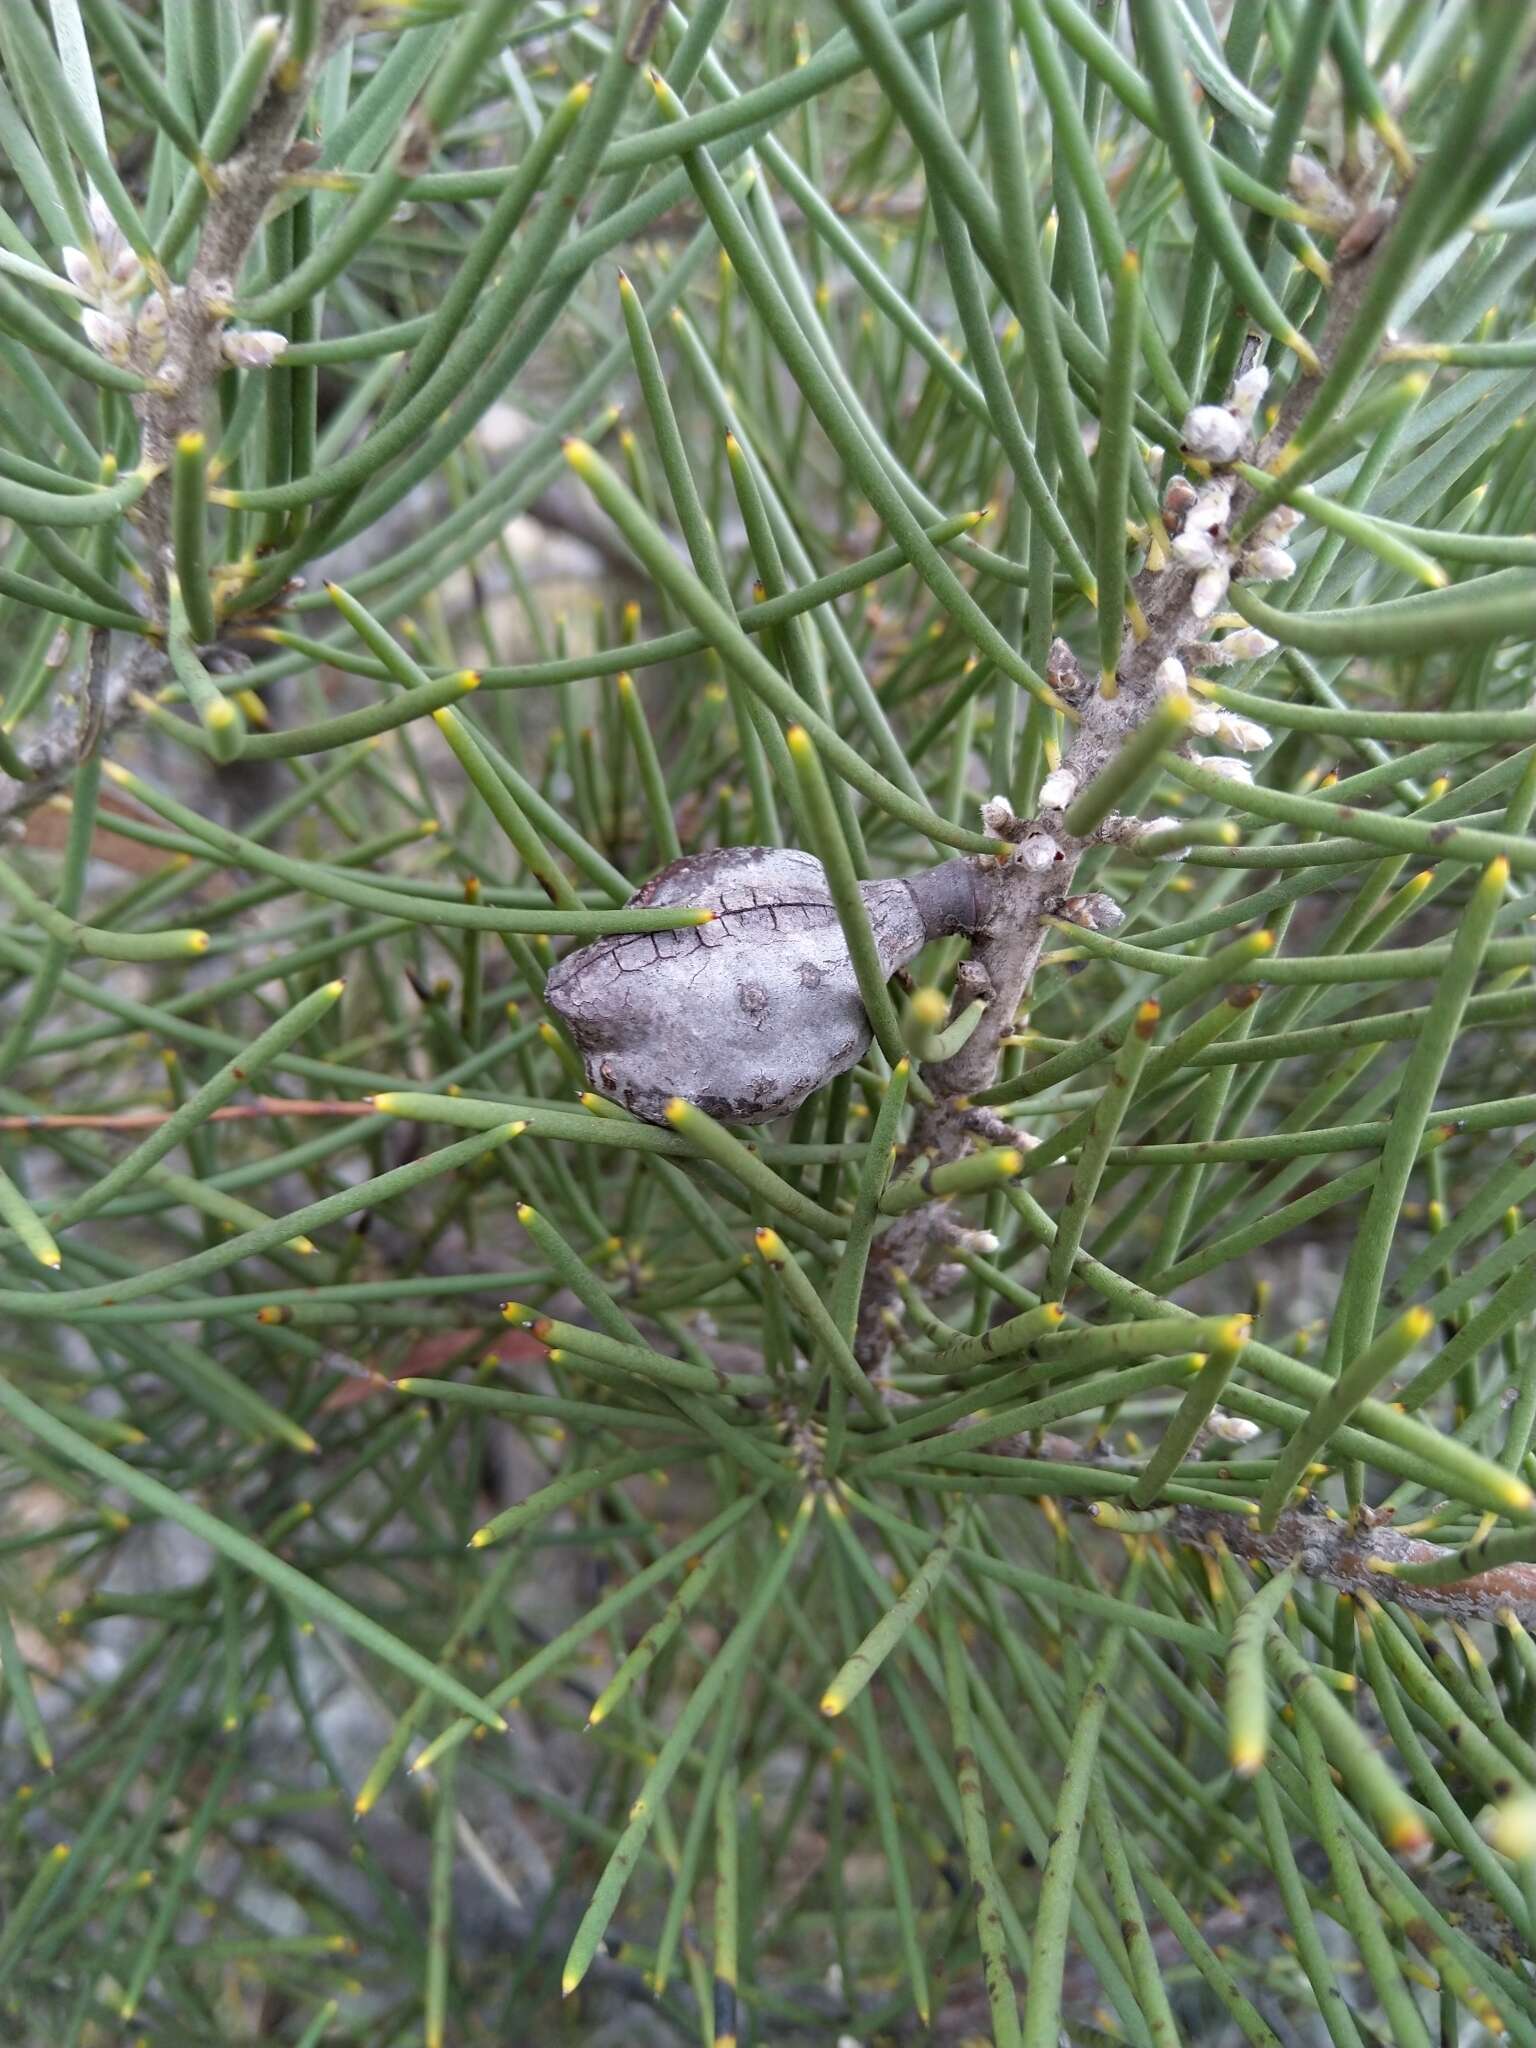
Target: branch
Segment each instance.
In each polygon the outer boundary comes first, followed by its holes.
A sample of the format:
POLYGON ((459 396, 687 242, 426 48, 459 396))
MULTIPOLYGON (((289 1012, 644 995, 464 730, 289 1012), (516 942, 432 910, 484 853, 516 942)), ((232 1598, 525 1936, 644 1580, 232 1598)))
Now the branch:
MULTIPOLYGON (((166 580, 171 564, 171 461, 179 436, 202 428, 224 363, 222 345, 233 289, 269 205, 283 179, 286 159, 305 115, 313 79, 341 38, 357 0, 329 0, 310 61, 292 77, 286 70, 287 37, 277 45, 266 85, 236 149, 210 173, 215 189, 207 207, 195 262, 183 286, 166 281, 144 306, 162 302, 164 335, 154 338, 142 316, 124 338, 130 364, 154 381, 133 403, 141 428, 141 461, 159 468, 131 516, 144 534, 150 561, 152 632, 157 635, 166 627, 166 580)), ((153 637, 134 645, 115 668, 108 666, 109 632, 98 630, 91 635, 90 680, 84 699, 64 693, 41 734, 18 753, 27 773, 24 779, 0 774, 0 827, 29 813, 70 782, 79 760, 135 715, 135 698, 152 690, 167 674, 166 656, 153 637)))
POLYGON ((1430 1586, 1395 1578, 1390 1566, 1437 1562, 1455 1556, 1455 1551, 1371 1521, 1367 1510, 1354 1524, 1315 1504, 1286 1511, 1271 1531, 1262 1531, 1244 1514, 1179 1506, 1169 1532, 1194 1547, 1212 1551, 1224 1546, 1236 1556, 1265 1563, 1273 1572, 1289 1566, 1339 1592, 1387 1600, 1424 1614, 1454 1621, 1494 1621, 1512 1615, 1528 1626, 1536 1623, 1536 1565, 1521 1563, 1499 1566, 1450 1583, 1430 1586))
MULTIPOLYGON (((208 205, 196 258, 182 287, 170 287, 162 349, 154 349, 155 361, 137 360, 133 364, 155 378, 154 387, 133 401, 142 427, 142 458, 162 469, 139 503, 143 526, 149 544, 157 623, 165 623, 165 578, 171 566, 171 465, 180 436, 202 430, 212 394, 226 364, 222 346, 235 288, 268 207, 283 182, 287 159, 305 115, 314 78, 340 40, 357 0, 330 0, 308 63, 294 71, 287 64, 288 34, 277 44, 266 84, 237 147, 215 170, 216 190, 208 205)), ((133 348, 142 358, 152 345, 137 331, 133 348)))
MULTIPOLYGON (((1040 963, 1050 911, 1068 890, 1083 853, 1093 844, 1124 837, 1129 821, 1111 816, 1084 838, 1066 831, 1062 810, 1147 721, 1164 695, 1169 676, 1182 677, 1181 657, 1203 644, 1213 609, 1211 578, 1224 590, 1226 571, 1217 549, 1217 568, 1182 560, 1155 536, 1146 563, 1130 585, 1127 609, 1138 630, 1124 641, 1114 694, 1106 698, 1060 640, 1053 647, 1048 677, 1076 726, 1059 773, 1048 778, 1042 796, 1056 785, 1068 792, 1007 833, 1029 857, 984 864, 992 912, 973 942, 971 961, 990 987, 988 1008, 966 1044, 951 1059, 924 1070, 934 1100, 920 1114, 906 1153, 942 1163, 966 1151, 977 1121, 966 1100, 994 1080, 1001 1041, 1011 1030, 1040 963)), ((861 1303, 857 1349, 867 1371, 878 1374, 890 1356, 899 1297, 895 1273, 919 1276, 933 1270, 953 1233, 940 1204, 928 1204, 895 1222, 873 1248, 861 1303)), ((1319 372, 1297 374, 1256 460, 1268 461, 1304 414, 1351 325, 1369 278, 1389 243, 1390 212, 1361 204, 1361 211, 1337 244, 1331 307, 1317 351, 1319 372)), ((1179 475, 1164 496, 1164 526, 1175 543, 1203 513, 1202 499, 1216 489, 1225 514, 1211 530, 1219 544, 1253 494, 1253 487, 1223 470, 1242 449, 1236 444, 1224 455, 1206 453, 1214 474, 1203 495, 1179 475)), ((1186 423, 1186 434, 1203 415, 1222 410, 1197 406, 1186 423)), ((975 992, 969 989, 956 994, 961 1007, 975 992)))
POLYGON ((134 716, 135 699, 156 686, 168 671, 165 656, 157 643, 148 639, 136 641, 116 669, 105 669, 110 634, 98 629, 91 635, 90 671, 102 672, 99 683, 82 693, 62 689, 41 734, 18 752, 28 779, 15 779, 0 771, 0 829, 24 817, 69 785, 81 758, 134 716))

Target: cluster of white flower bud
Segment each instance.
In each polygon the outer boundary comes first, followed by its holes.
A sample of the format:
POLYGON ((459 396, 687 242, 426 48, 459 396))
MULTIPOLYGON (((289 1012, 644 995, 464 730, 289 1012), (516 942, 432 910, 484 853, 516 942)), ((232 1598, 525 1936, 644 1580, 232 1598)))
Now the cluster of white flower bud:
MULTIPOLYGON (((1259 753, 1273 743, 1268 730, 1256 721, 1202 699, 1196 699, 1189 721, 1191 732, 1200 738, 1207 738, 1238 753, 1259 753)), ((1189 678, 1183 662, 1170 655, 1159 664, 1155 678, 1165 694, 1178 694, 1187 690, 1189 678)), ((1245 770, 1231 777, 1232 763, 1208 763, 1235 780, 1248 779, 1245 770)))
POLYGON ((1230 522, 1235 482, 1231 466, 1252 456, 1255 448, 1255 416, 1267 390, 1269 372, 1258 365, 1236 379, 1227 404, 1193 407, 1182 425, 1183 448, 1187 455, 1210 465, 1214 473, 1198 487, 1184 477, 1174 478, 1164 495, 1163 516, 1173 559, 1195 575, 1189 606, 1195 618, 1202 622, 1213 617, 1233 580, 1284 581, 1295 573, 1295 562, 1284 545, 1301 516, 1288 506, 1277 506, 1239 545, 1231 539, 1230 522))
MULTIPOLYGON (((148 282, 138 258, 98 194, 92 192, 88 211, 95 246, 88 251, 66 246, 60 254, 66 275, 82 296, 81 328, 91 348, 114 364, 156 368, 164 356, 170 310, 160 290, 144 291, 148 282)), ((272 367, 288 346, 287 336, 273 330, 223 333, 220 344, 224 360, 234 367, 259 370, 272 367)), ((221 316, 229 310, 226 290, 220 298, 204 292, 209 311, 221 316)), ((173 287, 173 299, 181 297, 181 288, 173 287)))
MULTIPOLYGON (((1188 606, 1198 622, 1212 619, 1233 580, 1285 580, 1296 572, 1285 543, 1302 516, 1290 506, 1275 506, 1240 543, 1232 535, 1234 499, 1239 481, 1234 465, 1254 456, 1257 439, 1255 422, 1269 385, 1269 371, 1259 364, 1237 376, 1225 404, 1194 406, 1182 424, 1182 450, 1210 470, 1197 481, 1182 474, 1171 478, 1162 496, 1162 518, 1172 559, 1194 575, 1188 606)), ((1192 682, 1185 661, 1223 664, 1268 656, 1278 643, 1253 627, 1243 627, 1217 640, 1196 640, 1159 662, 1155 682, 1165 696, 1189 694, 1192 682)), ((1019 819, 1006 797, 995 795, 980 807, 985 830, 1012 846, 1014 860, 1041 873, 1062 857, 1054 830, 1019 819)), ((1199 695, 1189 718, 1190 733, 1238 755, 1257 754, 1272 745, 1272 735, 1262 724, 1199 695)), ((1179 820, 1165 816, 1145 821, 1117 817, 1109 820, 1108 835, 1126 843, 1156 835, 1166 841, 1158 857, 1177 858, 1179 820)), ((1066 810, 1078 795, 1082 781, 1073 767, 1057 766, 1047 773, 1039 788, 1038 807, 1042 818, 1066 810)), ((1053 686, 1070 701, 1080 693, 1081 669, 1065 642, 1053 642, 1048 673, 1053 686)), ((1211 754, 1199 764, 1233 785, 1252 785, 1253 773, 1244 761, 1211 754)), ((1096 901, 1068 899, 1085 907, 1081 920, 1091 929, 1113 928, 1096 922, 1096 901)))
POLYGON ((67 246, 62 249, 61 258, 66 275, 90 305, 102 309, 112 309, 130 298, 141 283, 141 263, 98 193, 92 192, 88 204, 88 215, 94 244, 90 252, 67 246))
POLYGON ((65 245, 60 254, 65 274, 85 303, 81 316, 82 329, 89 344, 107 360, 119 364, 127 363, 132 344, 131 301, 144 282, 139 260, 98 193, 91 193, 87 209, 94 244, 88 251, 65 245))

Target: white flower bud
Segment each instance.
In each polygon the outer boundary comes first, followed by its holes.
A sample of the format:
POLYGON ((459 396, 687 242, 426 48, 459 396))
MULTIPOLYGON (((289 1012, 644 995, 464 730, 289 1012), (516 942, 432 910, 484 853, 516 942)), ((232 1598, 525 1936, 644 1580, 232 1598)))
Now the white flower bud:
POLYGON ((1155 679, 1160 689, 1169 693, 1178 693, 1186 688, 1188 677, 1184 666, 1175 656, 1169 656, 1159 663, 1155 679))
POLYGON ((1355 215, 1353 205, 1325 168, 1312 157, 1299 153, 1291 158, 1287 180, 1291 191, 1306 207, 1323 218, 1330 230, 1336 232, 1349 225, 1355 215))
MULTIPOLYGON (((1183 821, 1173 816, 1161 816, 1138 822, 1135 837, 1137 841, 1157 835, 1183 830, 1183 821)), ((1168 845, 1156 857, 1166 859, 1178 858, 1184 849, 1178 845, 1168 845)))
POLYGON ((120 294, 128 291, 138 280, 140 272, 139 258, 131 248, 125 244, 110 266, 110 281, 114 291, 120 294))
POLYGON ((61 260, 66 276, 77 288, 93 297, 99 295, 101 288, 101 278, 95 263, 83 250, 70 246, 64 246, 61 250, 61 260))
POLYGON ((1225 595, 1230 579, 1230 570, 1226 560, 1218 560, 1202 570, 1191 594, 1191 611, 1196 619, 1206 619, 1213 615, 1225 595))
POLYGON ((1261 1425, 1246 1418, 1234 1416, 1218 1409, 1212 1412, 1208 1425, 1212 1435, 1225 1442, 1240 1445, 1252 1442, 1262 1433, 1261 1425))
POLYGON ((164 335, 169 320, 164 299, 159 292, 151 292, 144 301, 138 312, 136 327, 140 336, 147 340, 157 339, 164 335))
POLYGON ((88 216, 99 254, 102 276, 123 282, 138 268, 138 261, 115 220, 98 193, 91 191, 88 206, 88 216))
POLYGON ((1116 901, 1104 892, 1094 891, 1061 898, 1057 906, 1057 913, 1066 921, 1086 930, 1111 934, 1125 924, 1126 912, 1116 901))
POLYGON ((226 360, 236 367, 248 369, 269 369, 288 348, 288 338, 279 332, 267 330, 231 331, 222 336, 222 351, 226 360))
POLYGON ((1302 523, 1304 514, 1292 505, 1278 505, 1265 517, 1256 530, 1256 536, 1261 540, 1282 543, 1302 523))
POLYGON ((1189 722, 1191 732, 1200 737, 1215 737, 1220 729, 1221 714, 1214 705, 1202 701, 1195 704, 1189 722))
POLYGON ((1244 423, 1251 424, 1267 391, 1270 380, 1270 371, 1262 365, 1256 365, 1237 379, 1233 386, 1229 403, 1234 414, 1244 423))
POLYGON ((1061 767, 1051 771, 1045 778, 1039 790, 1039 803, 1042 809, 1063 809, 1072 801, 1078 790, 1078 777, 1069 768, 1061 767))
POLYGON ((1272 744, 1272 736, 1267 729, 1257 722, 1230 712, 1221 712, 1216 723, 1216 736, 1220 742, 1242 753, 1261 752, 1272 744))
POLYGON ((1253 626, 1245 626, 1227 635, 1210 650, 1218 660, 1227 661, 1258 659, 1273 652, 1279 643, 1253 626))
POLYGON ((1200 758, 1198 765, 1202 768, 1226 781, 1245 787, 1251 786, 1254 779, 1251 769, 1244 762, 1229 760, 1223 757, 1209 756, 1200 758))
POLYGON ((1224 527, 1230 514, 1233 486, 1231 476, 1222 476, 1213 479, 1201 488, 1185 522, 1185 531, 1214 534, 1224 527))
POLYGON ((1190 455, 1218 464, 1230 463, 1240 455, 1248 439, 1245 425, 1223 406, 1201 405, 1193 408, 1186 417, 1182 429, 1182 445, 1190 455))
POLYGON ((1163 495, 1162 508, 1163 522, 1166 530, 1171 533, 1177 530, 1186 512, 1198 500, 1196 489, 1189 479, 1181 475, 1176 475, 1170 481, 1163 495))
POLYGON ((996 1232, 984 1229, 973 1229, 961 1227, 955 1231, 953 1241, 960 1248, 984 1256, 989 1256, 998 1250, 1001 1242, 996 1232))
POLYGON ((1204 532, 1186 529, 1170 541, 1170 552, 1176 561, 1187 568, 1201 570, 1209 568, 1216 561, 1216 548, 1210 536, 1204 532))
POLYGON ((981 805, 981 816, 984 829, 995 838, 1009 838, 1015 836, 1020 822, 1007 798, 1001 795, 995 795, 981 805))
POLYGON ((71 646, 71 634, 69 628, 61 627, 54 634, 45 655, 45 667, 50 670, 56 670, 64 665, 68 658, 71 646))
POLYGON ((1048 834, 1036 833, 1031 835, 1020 844, 1017 857, 1026 868, 1032 871, 1043 871, 1054 865, 1060 851, 1054 840, 1048 834))
POLYGON ((1282 548, 1266 543, 1250 549, 1243 555, 1240 572, 1243 577, 1254 580, 1287 580, 1295 574, 1296 564, 1293 558, 1282 548))
POLYGON ((110 209, 97 191, 91 190, 88 202, 88 216, 91 229, 104 264, 109 268, 116 262, 126 245, 125 238, 110 209))
POLYGON ((82 315, 82 327, 91 346, 107 360, 120 364, 127 363, 130 349, 130 336, 128 328, 121 319, 88 308, 82 315))

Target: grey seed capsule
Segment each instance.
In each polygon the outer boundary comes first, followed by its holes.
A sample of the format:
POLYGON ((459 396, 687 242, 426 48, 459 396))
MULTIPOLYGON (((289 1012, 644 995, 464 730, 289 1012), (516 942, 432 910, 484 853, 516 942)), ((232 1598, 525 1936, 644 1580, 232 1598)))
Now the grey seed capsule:
MULTIPOLYGON (((852 1066, 868 1047, 872 1033, 824 870, 808 852, 770 847, 731 847, 684 858, 663 870, 630 899, 635 907, 698 906, 715 911, 712 923, 677 931, 601 938, 561 960, 548 978, 546 998, 571 1029, 591 1088, 648 1120, 660 1122, 668 1102, 679 1096, 727 1122, 758 1123, 792 1111, 812 1092, 852 1066)), ((976 870, 958 859, 911 877, 860 884, 884 973, 893 974, 934 937, 976 929, 981 914, 976 870)))

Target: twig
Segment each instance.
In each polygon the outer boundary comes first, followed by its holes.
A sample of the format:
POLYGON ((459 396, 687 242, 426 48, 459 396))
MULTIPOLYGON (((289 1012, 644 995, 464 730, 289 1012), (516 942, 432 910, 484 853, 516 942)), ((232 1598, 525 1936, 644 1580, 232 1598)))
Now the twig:
POLYGON ((1277 1570, 1290 1566, 1339 1592, 1369 1596, 1444 1619, 1493 1621, 1511 1613, 1526 1625, 1536 1622, 1536 1564, 1505 1564, 1448 1584, 1424 1585, 1397 1578, 1388 1566, 1435 1562, 1454 1555, 1454 1551, 1373 1521, 1367 1511, 1352 1523, 1320 1506, 1288 1510, 1270 1531, 1260 1531, 1248 1516, 1188 1507, 1179 1507, 1168 1531, 1183 1542, 1210 1551, 1223 1545, 1234 1554, 1277 1570))

